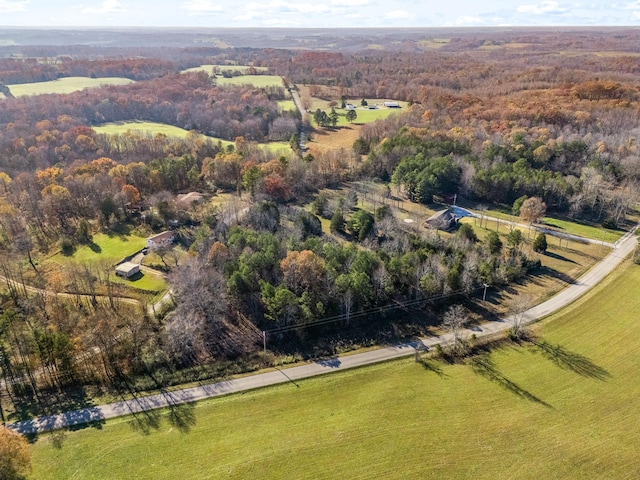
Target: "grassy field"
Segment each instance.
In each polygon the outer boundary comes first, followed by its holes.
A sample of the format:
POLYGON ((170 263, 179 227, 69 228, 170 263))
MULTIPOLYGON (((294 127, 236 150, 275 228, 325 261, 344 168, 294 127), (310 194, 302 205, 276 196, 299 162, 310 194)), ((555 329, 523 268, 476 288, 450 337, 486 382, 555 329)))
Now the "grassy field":
POLYGON ((243 85, 247 84, 259 88, 271 86, 283 86, 282 78, 278 76, 266 75, 243 75, 241 76, 226 78, 219 75, 216 79, 216 83, 221 86, 228 85, 243 85))
MULTIPOLYGON (((377 120, 384 119, 394 114, 398 114, 404 112, 408 106, 408 102, 397 102, 402 108, 388 108, 383 105, 385 100, 368 100, 369 105, 378 105, 378 109, 371 109, 359 106, 359 101, 356 110, 357 117, 353 124, 364 124, 373 122, 377 120)), ((318 108, 329 113, 331 108, 325 100, 315 99, 312 103, 310 118, 312 125, 318 127, 313 120, 313 114, 318 108)), ((347 126, 351 124, 346 120, 347 109, 335 108, 339 116, 337 126, 347 126)))
MULTIPOLYGON (((247 65, 216 65, 209 64, 191 68, 181 71, 181 73, 195 72, 200 71, 206 71, 209 75, 213 75, 216 71, 221 73, 226 71, 230 72, 239 71, 245 74, 251 67, 247 65)), ((253 67, 257 72, 263 73, 268 71, 268 67, 253 67)))
POLYGON ((367 478, 404 479, 414 476, 445 478, 591 479, 638 478, 640 470, 635 427, 640 406, 640 380, 638 376, 640 323, 635 320, 640 304, 636 286, 640 281, 640 268, 628 262, 601 288, 562 313, 535 326, 539 346, 503 346, 466 364, 450 365, 430 360, 423 366, 411 358, 274 387, 177 408, 172 411, 108 421, 98 429, 90 428, 56 437, 44 436, 32 446, 34 469, 30 479, 171 479, 179 470, 182 478, 293 478, 302 479, 367 478))
POLYGON ((130 79, 118 77, 99 78, 79 77, 66 77, 51 81, 22 84, 9 85, 11 93, 16 97, 28 95, 53 94, 61 94, 70 93, 88 88, 94 88, 103 85, 122 85, 132 83, 130 79))
POLYGON ((138 236, 121 236, 98 233, 93 236, 93 246, 88 246, 84 245, 79 247, 72 256, 66 256, 59 254, 51 257, 51 260, 64 264, 72 261, 78 263, 99 261, 104 259, 112 261, 117 261, 142 249, 146 244, 146 239, 138 236))
POLYGON ((293 100, 280 100, 282 101, 278 101, 278 104, 280 111, 294 111, 298 110, 293 100))
MULTIPOLYGON (((124 122, 110 123, 92 127, 97 133, 101 133, 113 135, 121 135, 130 132, 137 132, 154 135, 160 133, 171 137, 184 138, 193 132, 175 126, 154 122, 132 121, 130 122, 124 122)), ((270 142, 268 143, 258 144, 263 148, 276 152, 285 151, 290 152, 291 148, 288 142, 270 142)), ((223 147, 234 144, 234 142, 226 140, 216 137, 208 136, 197 133, 196 134, 210 139, 215 142, 221 142, 223 147)))
MULTIPOLYGON (((401 109, 381 107, 377 109, 371 110, 360 107, 356 108, 357 118, 353 123, 349 123, 346 119, 347 110, 338 108, 335 110, 339 114, 337 128, 322 128, 317 126, 313 120, 313 114, 308 115, 311 123, 316 129, 311 136, 311 140, 307 145, 311 154, 315 154, 339 148, 351 149, 354 142, 360 137, 360 130, 363 125, 382 119, 394 114, 399 114, 406 110, 408 104, 405 102, 398 102, 402 107, 401 109)), ((313 98, 311 104, 310 112, 314 112, 317 108, 330 112, 329 102, 317 98, 313 98)), ((381 106, 384 100, 370 100, 369 104, 379 103, 381 106)))
MULTIPOLYGON (((121 135, 130 132, 138 132, 142 134, 149 134, 154 135, 159 133, 170 137, 185 138, 193 132, 178 127, 166 124, 154 122, 134 121, 126 122, 109 123, 92 127, 97 133, 101 133, 113 135, 121 135)), ((232 145, 234 142, 196 133, 197 135, 201 135, 210 139, 216 142, 221 141, 223 146, 232 145)))
POLYGON ((450 39, 442 38, 431 38, 433 39, 422 40, 417 43, 420 48, 426 50, 439 49, 446 45, 450 44, 450 39))
MULTIPOLYGON (((544 217, 541 223, 542 226, 565 233, 576 235, 587 238, 609 242, 614 242, 620 238, 626 231, 620 230, 606 229, 602 227, 585 224, 549 217, 544 217)), ((486 215, 511 221, 522 222, 518 217, 499 210, 491 209, 486 211, 486 215)), ((476 213, 481 214, 477 210, 476 213)))

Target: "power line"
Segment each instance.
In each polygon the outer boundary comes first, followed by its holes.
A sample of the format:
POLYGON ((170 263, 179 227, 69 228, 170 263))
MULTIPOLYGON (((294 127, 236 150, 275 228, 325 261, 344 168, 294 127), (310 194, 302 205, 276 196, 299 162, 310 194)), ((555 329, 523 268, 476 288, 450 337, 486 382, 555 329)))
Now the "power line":
MULTIPOLYGON (((330 317, 323 318, 313 321, 298 325, 293 325, 285 326, 263 331, 264 335, 280 333, 301 329, 309 327, 325 325, 338 322, 347 319, 356 319, 364 317, 374 313, 385 313, 389 311, 411 307, 423 303, 435 301, 465 293, 466 291, 461 289, 450 293, 437 295, 425 298, 409 300, 405 302, 395 302, 395 303, 360 311, 350 315, 342 314, 330 317)), ((483 284, 472 289, 472 291, 485 288, 483 284)))

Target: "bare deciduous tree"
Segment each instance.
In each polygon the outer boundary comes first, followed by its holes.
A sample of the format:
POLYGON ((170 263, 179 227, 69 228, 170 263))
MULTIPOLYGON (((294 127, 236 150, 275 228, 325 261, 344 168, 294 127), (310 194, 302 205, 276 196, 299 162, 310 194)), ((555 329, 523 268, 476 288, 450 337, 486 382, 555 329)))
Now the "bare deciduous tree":
POLYGON ((533 298, 529 295, 515 295, 508 303, 509 320, 513 325, 510 330, 510 337, 517 340, 522 339, 526 336, 526 331, 524 327, 528 322, 527 312, 533 303, 533 298))
POLYGON ((444 314, 442 325, 449 333, 453 334, 453 343, 451 346, 451 351, 454 356, 461 355, 463 354, 465 349, 464 340, 462 333, 465 324, 469 320, 467 310, 461 305, 453 305, 444 314))

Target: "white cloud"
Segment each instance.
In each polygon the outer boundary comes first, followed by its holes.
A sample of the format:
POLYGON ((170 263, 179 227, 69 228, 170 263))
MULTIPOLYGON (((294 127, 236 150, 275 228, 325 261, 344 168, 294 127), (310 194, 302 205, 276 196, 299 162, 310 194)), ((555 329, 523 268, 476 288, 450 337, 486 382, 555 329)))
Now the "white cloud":
POLYGON ((543 0, 541 3, 532 5, 521 5, 516 8, 519 13, 525 13, 527 14, 540 15, 562 13, 566 13, 567 10, 559 6, 558 2, 550 0, 543 0))
POLYGON ((330 4, 342 7, 364 6, 369 4, 369 0, 331 0, 330 4))
POLYGON ((277 9, 284 13, 326 13, 330 12, 330 8, 322 3, 290 3, 279 0, 275 0, 269 3, 269 7, 273 9, 277 9))
POLYGON ((0 0, 0 13, 23 12, 27 10, 27 5, 29 4, 29 0, 20 1, 16 1, 0 0))
POLYGON ((99 7, 87 7, 83 9, 82 14, 105 14, 120 13, 124 13, 129 10, 124 6, 117 0, 104 0, 99 7))
POLYGON ((306 15, 317 15, 321 14, 325 15, 335 13, 334 9, 324 4, 318 3, 291 3, 281 0, 272 0, 271 2, 265 3, 251 2, 245 5, 244 10, 241 14, 234 17, 233 20, 246 21, 257 19, 263 19, 263 25, 274 26, 278 25, 285 26, 300 26, 300 22, 281 17, 299 14, 306 15))
POLYGON ((640 0, 634 0, 636 1, 626 3, 621 5, 613 4, 614 8, 618 8, 626 10, 640 10, 640 0))
POLYGON ((182 4, 181 7, 187 11, 189 15, 196 15, 209 14, 223 11, 223 8, 219 5, 214 3, 210 0, 192 0, 182 4))
POLYGON ((409 19, 413 17, 414 16, 407 11, 405 10, 394 10, 386 13, 385 17, 389 19, 395 19, 393 20, 402 19, 409 19))
POLYGON ((484 25, 485 21, 478 17, 468 16, 461 16, 456 19, 455 24, 455 25, 460 26, 473 26, 484 25))

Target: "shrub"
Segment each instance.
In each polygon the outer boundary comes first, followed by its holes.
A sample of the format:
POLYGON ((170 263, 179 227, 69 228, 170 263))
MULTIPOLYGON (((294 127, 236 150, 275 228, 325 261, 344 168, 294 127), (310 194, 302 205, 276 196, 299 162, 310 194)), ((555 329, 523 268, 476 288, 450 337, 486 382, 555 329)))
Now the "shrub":
POLYGON ((59 247, 63 255, 68 256, 74 255, 73 254, 75 250, 75 246, 72 239, 71 239, 67 237, 62 237, 59 242, 59 247))
POLYGON ((536 236, 532 246, 534 251, 538 253, 545 253, 548 247, 546 236, 544 233, 541 233, 536 236))

